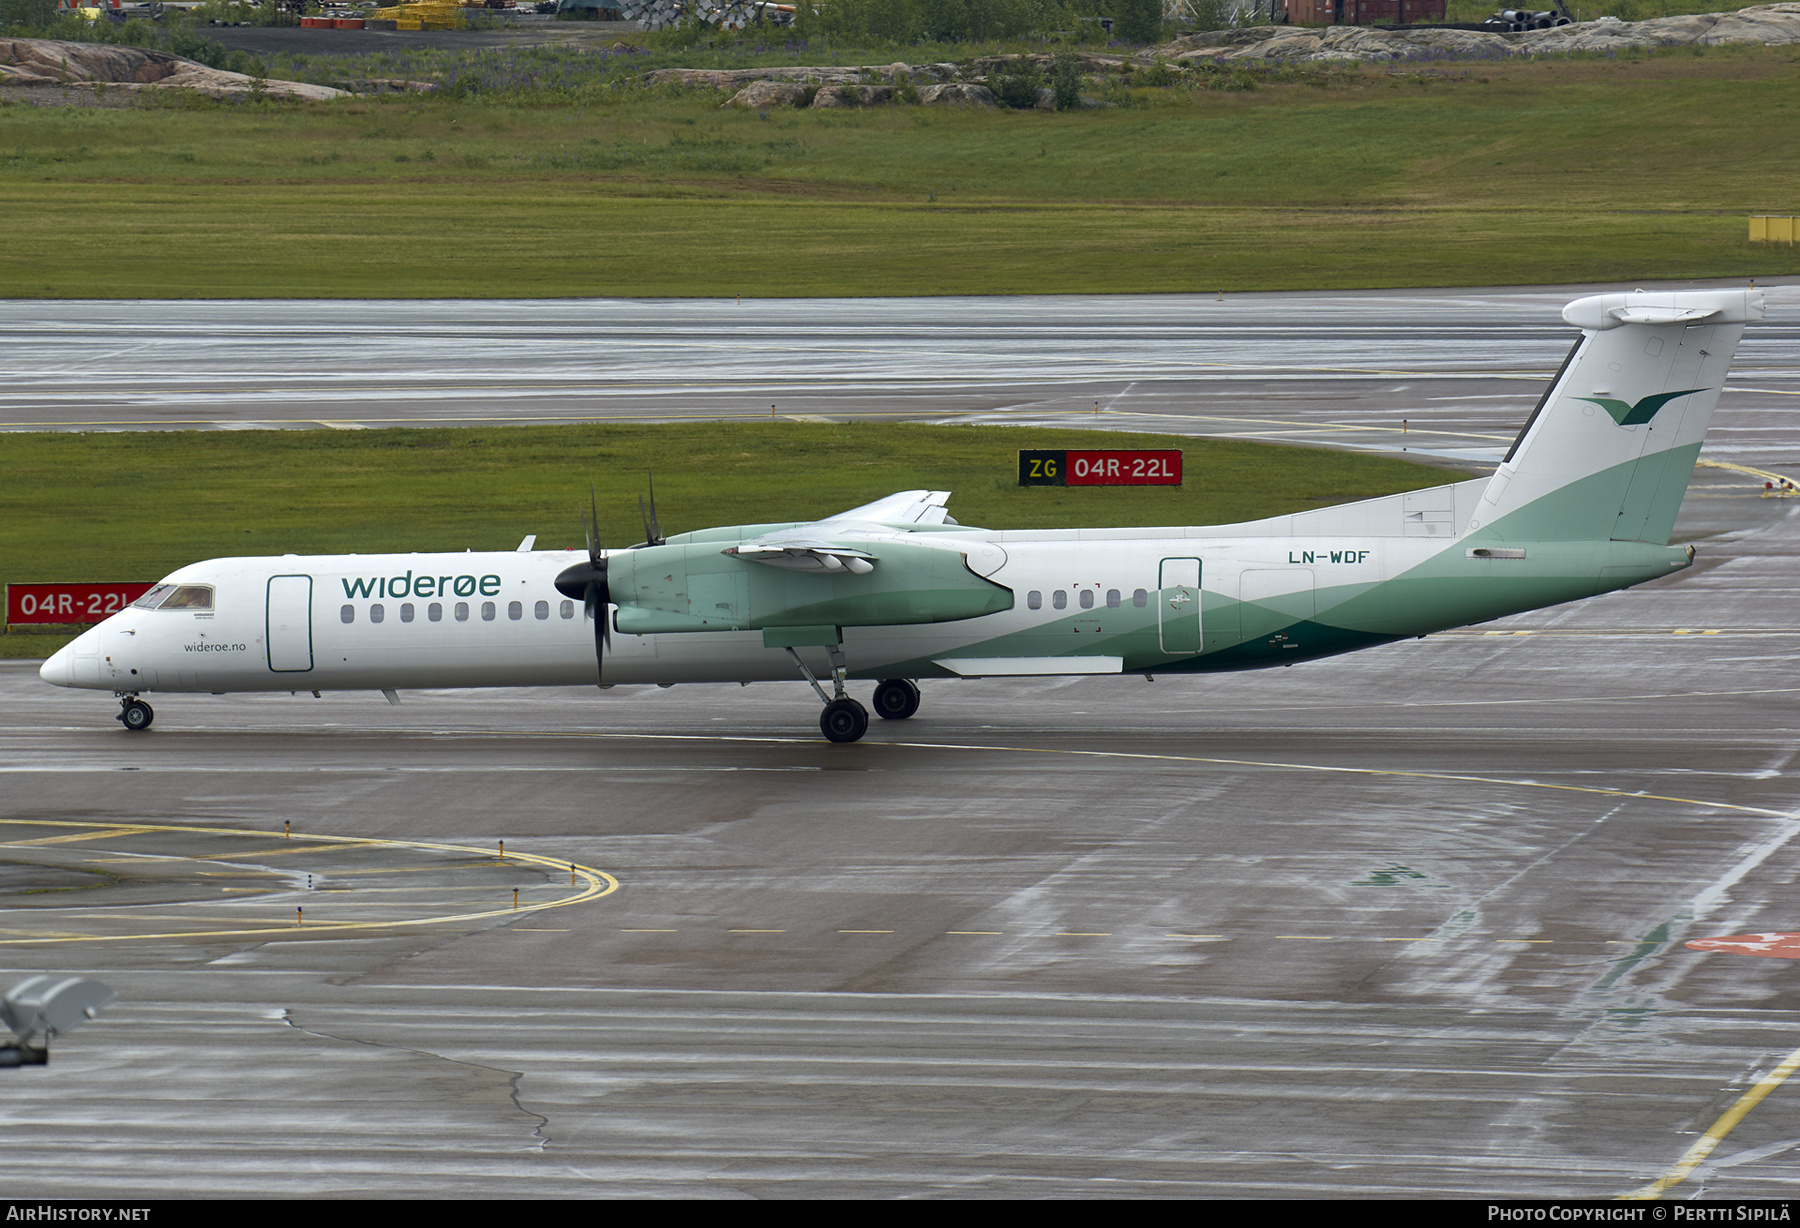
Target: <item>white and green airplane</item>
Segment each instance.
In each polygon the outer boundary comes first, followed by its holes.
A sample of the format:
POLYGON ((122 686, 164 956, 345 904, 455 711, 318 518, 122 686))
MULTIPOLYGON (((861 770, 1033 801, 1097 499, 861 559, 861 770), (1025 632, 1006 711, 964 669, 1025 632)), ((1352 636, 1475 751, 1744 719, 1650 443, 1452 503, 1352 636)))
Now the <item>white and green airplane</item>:
POLYGON ((559 551, 492 553, 246 557, 209 560, 177 570, 134 604, 56 652, 39 671, 47 683, 115 692, 127 730, 151 725, 144 692, 383 690, 422 688, 809 681, 824 706, 819 726, 830 741, 854 742, 868 730, 868 710, 845 692, 848 679, 875 680, 875 714, 904 720, 919 708, 917 679, 1178 673, 1283 666, 1632 586, 1690 565, 1694 549, 1666 544, 1745 323, 1763 314, 1759 292, 1736 290, 1611 294, 1577 299, 1562 314, 1582 334, 1494 476, 1231 526, 992 531, 955 524, 944 511, 948 492, 910 490, 816 522, 733 526, 659 538, 622 550, 559 551))

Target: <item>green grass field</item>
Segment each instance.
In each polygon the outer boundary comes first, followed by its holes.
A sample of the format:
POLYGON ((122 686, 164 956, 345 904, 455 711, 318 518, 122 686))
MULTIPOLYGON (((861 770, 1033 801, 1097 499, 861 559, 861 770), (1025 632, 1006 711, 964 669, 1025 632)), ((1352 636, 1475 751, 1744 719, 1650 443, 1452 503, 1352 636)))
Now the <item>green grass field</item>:
MULTIPOLYGON (((580 547, 590 479, 596 484, 603 545, 624 546, 644 539, 636 503, 651 467, 664 534, 720 525, 815 519, 907 488, 951 489, 950 513, 962 523, 1000 528, 1228 523, 1456 480, 1441 469, 1380 458, 1278 446, 1098 432, 910 425, 781 424, 198 433, 16 434, 0 435, 0 580, 153 580, 183 564, 211 557, 252 554, 513 549, 526 534, 537 534, 540 548, 580 547), (1179 488, 1019 488, 1016 483, 1020 448, 1182 447, 1186 482, 1179 488)), ((0 656, 44 656, 67 637, 19 633, 7 637, 0 656)))
POLYGON ((1131 91, 1131 107, 1077 112, 995 112, 899 107, 851 111, 722 111, 718 93, 605 89, 556 106, 433 98, 154 108, 0 107, 0 203, 12 232, 0 251, 0 280, 9 296, 134 297, 660 295, 742 296, 1255 290, 1769 276, 1800 271, 1796 248, 1748 242, 1747 215, 1797 211, 1791 167, 1800 163, 1800 50, 1758 47, 1605 59, 1456 64, 1315 74, 1318 83, 1269 81, 1247 91, 1182 88, 1131 91))

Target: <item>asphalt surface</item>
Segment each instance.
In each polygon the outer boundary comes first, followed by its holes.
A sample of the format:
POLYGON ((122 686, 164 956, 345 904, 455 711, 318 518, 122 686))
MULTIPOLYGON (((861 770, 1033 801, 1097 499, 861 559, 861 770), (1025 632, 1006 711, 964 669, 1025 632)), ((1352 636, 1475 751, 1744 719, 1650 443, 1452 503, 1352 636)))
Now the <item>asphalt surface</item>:
MULTIPOLYGON (((0 981, 48 970, 97 976, 120 998, 36 1069, 9 1070, 0 1179, 14 1196, 285 1195, 458 1196, 1615 1196, 1673 1176, 1665 1197, 1792 1197, 1799 1181, 1800 1088, 1770 1078, 1800 1043, 1796 962, 1686 947, 1710 936, 1797 931, 1795 590, 1800 571, 1800 500, 1764 499, 1753 475, 1709 467, 1691 489, 1677 536, 1698 540, 1696 568, 1624 593, 1291 669, 1222 677, 926 682, 921 714, 845 747, 821 742, 805 684, 412 694, 159 698, 152 732, 124 734, 106 696, 46 688, 26 663, 0 664, 0 981), (1773 1089, 1729 1129, 1716 1124, 1760 1084, 1773 1089)), ((1337 321, 1264 323, 1316 349, 1260 398, 1247 374, 1178 425, 1284 421, 1320 440, 1394 431, 1386 411, 1332 389, 1501 387, 1513 405, 1440 403, 1439 436, 1514 428, 1538 390, 1480 365, 1491 346, 1444 323, 1444 351, 1343 297, 1337 321)), ((830 415, 914 404, 919 354, 939 348, 931 378, 965 383, 966 413, 1043 413, 981 402, 1025 378, 1069 401, 1088 396, 1107 350, 1167 303, 1108 299, 1069 313, 1094 352, 1039 339, 1056 300, 988 306, 1018 331, 894 343, 891 382, 857 369, 796 379, 830 415)), ((1797 311, 1754 328, 1713 430, 1731 462, 1764 469, 1799 460, 1789 424, 1797 311)), ((457 415, 430 373, 461 351, 416 333, 426 358, 345 361, 345 384, 392 381, 413 417, 457 415)), ((731 372, 757 369, 720 334, 695 351, 719 372, 647 407, 723 406, 731 372)), ((1516 335, 1552 368, 1567 344, 1552 310, 1516 335)), ((1234 359, 1278 376, 1275 340, 1258 350, 1246 323, 1234 359)), ((249 402, 228 388, 203 404, 218 426, 249 402)), ((14 423, 53 399, 8 383, 14 423)), ((51 381, 98 381, 99 350, 51 381)), ((796 319, 825 320, 841 305, 796 304, 796 319)), ((180 359, 188 377, 225 354, 180 359)))
MULTIPOLYGON (((1421 453, 1457 462, 1498 459, 1571 345, 1560 307, 1593 286, 1539 289, 1197 296, 792 300, 559 300, 464 302, 0 302, 0 430, 340 428, 795 417, 960 420, 1091 425, 1421 453)), ((1800 393, 1800 312, 1779 310, 1745 337, 1724 402, 1754 422, 1716 425, 1707 454, 1800 463, 1800 444, 1785 412, 1800 393)), ((1772 301, 1800 303, 1800 285, 1771 287, 1772 301)))

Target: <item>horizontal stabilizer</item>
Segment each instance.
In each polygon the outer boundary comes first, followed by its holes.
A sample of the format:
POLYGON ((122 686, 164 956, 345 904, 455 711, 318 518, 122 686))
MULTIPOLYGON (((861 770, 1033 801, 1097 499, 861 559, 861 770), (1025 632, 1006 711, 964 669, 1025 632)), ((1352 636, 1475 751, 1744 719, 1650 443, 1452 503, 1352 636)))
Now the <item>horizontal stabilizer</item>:
POLYGON ((1569 303, 1563 311, 1564 321, 1583 330, 1603 331, 1629 324, 1689 324, 1703 322, 1714 324, 1739 324, 1762 318, 1764 299, 1761 291, 1741 290, 1634 292, 1588 296, 1569 303))

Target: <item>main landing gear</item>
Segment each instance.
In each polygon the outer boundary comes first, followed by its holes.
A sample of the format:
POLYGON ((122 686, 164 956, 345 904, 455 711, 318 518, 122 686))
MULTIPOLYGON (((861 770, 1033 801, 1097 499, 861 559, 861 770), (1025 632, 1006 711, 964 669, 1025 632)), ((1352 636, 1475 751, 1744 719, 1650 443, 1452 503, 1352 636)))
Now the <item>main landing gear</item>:
POLYGON ((154 720, 154 712, 150 705, 138 699, 136 693, 121 692, 117 694, 121 702, 121 710, 116 719, 120 721, 128 731, 140 731, 148 729, 154 720))
MULTIPOLYGON (((844 655, 840 644, 829 648, 834 687, 832 695, 828 696, 818 680, 792 646, 785 649, 818 695, 823 705, 819 725, 824 738, 835 743, 852 743, 866 735, 869 724, 869 711, 857 700, 847 696, 844 685, 846 672, 844 655)), ((911 681, 895 679, 880 682, 873 697, 877 715, 889 720, 906 719, 917 711, 920 701, 919 689, 911 681)))
POLYGON ((921 698, 919 688, 912 681, 900 679, 883 680, 877 687, 873 696, 873 703, 876 714, 883 719, 894 720, 906 719, 917 713, 921 698))

